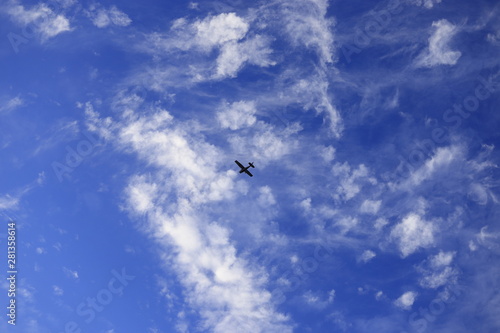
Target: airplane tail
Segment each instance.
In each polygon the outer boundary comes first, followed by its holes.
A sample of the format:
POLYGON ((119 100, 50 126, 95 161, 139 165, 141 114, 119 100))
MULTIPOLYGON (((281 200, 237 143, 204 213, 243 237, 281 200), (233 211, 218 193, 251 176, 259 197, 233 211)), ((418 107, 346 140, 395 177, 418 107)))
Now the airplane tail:
POLYGON ((255 168, 255 165, 254 167, 253 162, 249 162, 249 165, 253 168, 255 168))

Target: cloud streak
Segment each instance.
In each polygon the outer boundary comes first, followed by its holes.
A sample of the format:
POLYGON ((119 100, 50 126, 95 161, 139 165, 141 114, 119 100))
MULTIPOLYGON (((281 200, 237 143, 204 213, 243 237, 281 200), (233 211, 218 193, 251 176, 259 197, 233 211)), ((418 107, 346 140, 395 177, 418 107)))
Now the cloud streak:
MULTIPOLYGON (((265 288, 266 279, 260 270, 250 269, 244 258, 238 257, 235 245, 229 238, 230 229, 219 223, 208 221, 204 216, 202 207, 223 200, 235 200, 236 171, 219 172, 217 162, 223 154, 220 150, 201 140, 193 140, 196 134, 191 132, 164 110, 158 110, 152 115, 146 116, 128 112, 120 122, 100 122, 100 126, 104 126, 114 134, 116 145, 133 153, 153 168, 149 176, 138 174, 131 177, 125 191, 130 214, 146 216, 148 222, 145 231, 156 239, 164 250, 165 264, 172 264, 187 293, 187 303, 200 313, 202 328, 215 332, 241 331, 246 332, 291 332, 287 317, 274 309, 270 293, 265 288)), ((94 117, 90 121, 99 126, 99 119, 94 117)))

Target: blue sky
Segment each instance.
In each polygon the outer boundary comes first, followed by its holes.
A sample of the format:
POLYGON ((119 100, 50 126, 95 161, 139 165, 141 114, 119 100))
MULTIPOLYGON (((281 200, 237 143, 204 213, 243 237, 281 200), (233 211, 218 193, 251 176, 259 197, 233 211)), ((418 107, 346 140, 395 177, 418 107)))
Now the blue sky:
POLYGON ((1 3, 0 94, 0 214, 4 223, 0 233, 4 261, 1 272, 2 332, 148 332, 388 332, 497 332, 500 328, 500 250, 499 203, 500 8, 497 1, 434 0, 348 1, 305 0, 245 1, 48 1, 6 0, 1 3), (7 324, 7 221, 17 222, 17 325, 7 324), (239 174, 234 160, 255 163, 254 178, 239 174))

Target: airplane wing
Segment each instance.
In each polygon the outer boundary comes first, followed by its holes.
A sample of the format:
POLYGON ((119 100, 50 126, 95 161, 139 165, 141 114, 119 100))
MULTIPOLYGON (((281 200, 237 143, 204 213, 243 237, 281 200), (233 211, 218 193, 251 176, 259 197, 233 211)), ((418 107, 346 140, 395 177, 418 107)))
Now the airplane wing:
POLYGON ((247 170, 243 171, 251 177, 253 177, 253 176, 248 170, 247 168, 247 170))
POLYGON ((241 169, 245 168, 239 161, 235 160, 235 162, 241 169))

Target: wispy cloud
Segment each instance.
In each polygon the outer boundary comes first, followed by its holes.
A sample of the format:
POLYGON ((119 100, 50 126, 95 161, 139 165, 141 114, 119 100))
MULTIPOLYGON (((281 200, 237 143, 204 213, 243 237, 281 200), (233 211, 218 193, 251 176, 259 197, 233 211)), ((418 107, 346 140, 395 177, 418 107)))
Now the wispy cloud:
POLYGON ((52 286, 54 295, 58 296, 62 296, 64 294, 64 290, 60 287, 56 285, 54 285, 52 286))
POLYGON ((80 133, 80 129, 78 127, 78 122, 73 120, 70 121, 66 120, 59 120, 43 135, 43 139, 38 140, 36 149, 34 150, 33 155, 39 155, 45 151, 50 149, 57 145, 59 145, 63 142, 67 142, 73 139, 80 133))
POLYGON ((334 302, 336 292, 333 289, 326 293, 320 292, 314 292, 311 290, 306 291, 303 296, 304 299, 306 303, 307 304, 312 307, 320 310, 324 309, 328 306, 334 302))
POLYGON ((71 278, 76 280, 77 279, 79 278, 79 274, 78 271, 70 269, 66 267, 62 267, 63 272, 65 273, 67 277, 71 278))
POLYGON ((442 0, 410 0, 410 2, 418 6, 423 6, 428 9, 432 9, 434 6, 434 5, 438 4, 442 2, 442 0))
POLYGON ((5 195, 0 197, 0 210, 10 210, 15 209, 18 207, 19 201, 19 197, 13 197, 8 194, 5 195))
POLYGON ((276 64, 271 58, 270 39, 263 34, 249 33, 250 25, 245 18, 239 16, 235 13, 222 13, 214 16, 208 16, 203 19, 191 21, 184 18, 177 19, 172 25, 170 31, 166 34, 152 33, 147 38, 147 42, 143 45, 143 49, 154 54, 179 54, 183 51, 191 50, 203 57, 187 56, 180 56, 185 61, 197 61, 190 66, 193 72, 189 74, 193 82, 201 82, 211 80, 218 80, 228 77, 235 77, 240 70, 247 64, 263 67, 268 67, 276 64), (211 50, 217 50, 215 61, 211 55, 211 50))
POLYGON ((25 104, 25 101, 18 96, 15 97, 10 99, 9 99, 6 101, 1 103, 0 108, 0 114, 3 113, 9 112, 25 104))
POLYGON ((332 32, 332 28, 334 23, 333 19, 327 17, 327 10, 330 3, 326 0, 313 0, 301 1, 294 0, 290 1, 279 1, 280 10, 283 14, 284 22, 284 28, 292 42, 292 44, 298 47, 305 47, 316 50, 321 62, 326 63, 330 63, 334 61, 333 48, 333 44, 334 38, 332 32))
POLYGON ((186 21, 176 20, 175 29, 192 29, 195 33, 194 45, 205 49, 210 50, 215 47, 224 45, 229 42, 236 42, 244 38, 249 29, 249 25, 245 20, 234 13, 223 13, 213 17, 208 17, 200 21, 196 21, 190 25, 187 26, 183 24, 186 21))
POLYGON ((453 167, 454 163, 464 160, 464 147, 459 145, 451 145, 449 146, 441 147, 437 148, 427 160, 419 167, 412 171, 406 180, 402 181, 399 187, 402 189, 410 189, 421 184, 425 181, 431 179, 436 176, 445 173, 453 167))
POLYGON ((375 252, 374 252, 370 250, 366 250, 358 257, 358 261, 360 261, 364 263, 366 263, 371 260, 376 256, 375 252))
MULTIPOLYGON (((339 178, 340 183, 333 197, 338 200, 349 200, 355 197, 360 191, 363 185, 367 183, 372 184, 376 184, 377 182, 376 178, 372 177, 367 167, 363 164, 359 165, 356 169, 352 169, 348 162, 341 164, 337 162, 333 165, 332 171, 333 175, 339 178)), ((370 211, 377 210, 377 205, 381 204, 374 203, 370 204, 369 202, 364 204, 364 210, 372 209, 370 211)))
POLYGON ((422 287, 427 288, 435 289, 444 285, 450 284, 454 284, 457 282, 458 272, 455 268, 451 266, 453 260, 457 252, 446 252, 440 251, 437 255, 431 256, 417 267, 417 269, 422 275, 422 276, 419 282, 422 287))
MULTIPOLYGON (((115 133, 115 145, 129 149, 154 168, 153 178, 138 174, 130 178, 126 191, 127 201, 130 213, 144 215, 148 220, 146 231, 160 240, 160 245, 174 247, 176 255, 172 257, 172 264, 186 289, 190 305, 198 310, 202 318, 202 327, 215 332, 242 331, 291 332, 291 328, 287 323, 287 317, 274 310, 270 293, 265 288, 265 278, 260 271, 249 267, 243 258, 238 257, 235 246, 229 238, 229 229, 220 223, 206 221, 199 213, 200 206, 224 200, 232 200, 238 193, 234 191, 236 171, 217 172, 217 161, 221 159, 222 152, 199 138, 189 129, 178 122, 166 111, 158 110, 154 115, 148 116, 130 113, 120 122, 111 123, 107 122, 100 123, 115 133), (173 203, 171 199, 174 194, 177 199, 173 203)), ((263 204, 272 204, 273 199, 269 190, 263 189, 261 193, 263 204)))
MULTIPOLYGON (((174 21, 169 31, 149 34, 144 42, 138 47, 141 51, 153 54, 160 59, 169 59, 169 65, 162 65, 153 72, 141 75, 136 81, 151 83, 155 82, 153 89, 164 91, 174 88, 192 86, 208 81, 219 81, 225 78, 235 78, 243 70, 250 66, 261 68, 268 68, 279 64, 284 65, 270 79, 274 80, 272 91, 263 91, 257 96, 250 96, 257 102, 256 107, 270 113, 273 108, 301 104, 303 111, 325 115, 332 135, 339 138, 342 133, 342 121, 340 113, 333 100, 328 78, 334 60, 332 21, 326 17, 327 9, 327 1, 311 1, 306 4, 299 1, 292 2, 279 2, 270 6, 257 7, 244 16, 240 13, 231 12, 212 15, 199 19, 180 18, 174 21), (318 55, 321 66, 312 66, 306 69, 296 65, 297 55, 308 51, 304 50, 310 50, 318 55), (293 46, 290 48, 273 49, 273 45, 279 39, 293 46), (282 19, 287 25, 279 24, 275 17, 282 19), (180 72, 179 67, 185 68, 180 72)), ((246 95, 239 100, 249 99, 246 95)))
POLYGON ((45 175, 44 171, 38 175, 37 179, 26 185, 9 193, 0 196, 0 211, 4 210, 5 211, 15 210, 19 209, 19 204, 21 200, 24 196, 35 188, 39 187, 44 185, 45 175))
POLYGON ((381 200, 368 200, 368 199, 364 201, 363 202, 360 208, 360 211, 363 213, 373 214, 373 215, 377 214, 380 208, 381 202, 381 200))
POLYGON ((87 15, 95 26, 99 28, 104 28, 113 25, 120 26, 124 27, 130 25, 132 21, 127 14, 119 10, 116 6, 112 6, 107 9, 103 7, 99 4, 92 4, 86 12, 87 15))
POLYGON ((429 45, 415 60, 416 67, 433 67, 439 65, 455 65, 461 56, 461 51, 452 51, 450 44, 453 38, 459 31, 458 27, 444 19, 432 23, 432 25, 435 29, 429 40, 429 45))
POLYGON ((242 127, 252 126, 256 121, 255 115, 256 111, 255 104, 252 102, 239 101, 241 102, 235 102, 230 105, 224 105, 221 111, 217 112, 217 118, 222 128, 228 128, 232 130, 236 130, 242 127))
POLYGON ((40 37, 41 41, 45 41, 67 31, 71 31, 70 22, 63 14, 54 13, 50 7, 43 3, 30 7, 32 8, 27 9, 17 1, 13 0, 10 4, 6 5, 6 12, 10 15, 13 20, 24 27, 30 25, 40 37))

